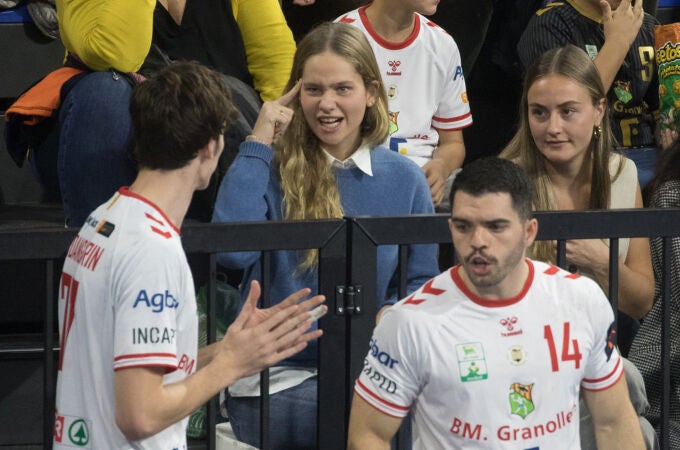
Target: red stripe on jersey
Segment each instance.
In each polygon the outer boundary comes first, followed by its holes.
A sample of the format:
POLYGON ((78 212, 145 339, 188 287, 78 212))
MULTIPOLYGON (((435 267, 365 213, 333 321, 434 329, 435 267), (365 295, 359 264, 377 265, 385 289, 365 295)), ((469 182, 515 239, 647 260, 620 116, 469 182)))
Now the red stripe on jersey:
POLYGON ((369 21, 365 11, 370 4, 359 8, 358 11, 361 21, 367 31, 376 43, 386 49, 391 50, 400 50, 405 48, 412 44, 418 36, 420 31, 420 19, 418 15, 414 13, 414 23, 413 30, 409 36, 402 42, 392 42, 386 40, 375 31, 369 21))
POLYGON ((565 278, 570 279, 576 279, 580 278, 580 274, 576 273, 570 273, 569 275, 565 276, 565 278))
POLYGON ((415 293, 410 296, 407 299, 404 303, 405 304, 418 305, 425 301, 424 299, 414 299, 415 295, 415 293))
POLYGON ((162 231, 154 226, 152 226, 150 227, 152 231, 162 236, 167 239, 170 239, 172 235, 171 234, 169 231, 162 231))
MULTIPOLYGON (((434 279, 430 279, 422 288, 422 294, 434 295, 436 296, 441 294, 445 292, 443 289, 435 288, 432 286, 434 279)), ((424 299, 414 299, 415 295, 415 292, 403 304, 409 304, 418 305, 426 300, 424 299)))
POLYGON ((520 292, 515 297, 507 299, 490 300, 482 298, 470 290, 465 283, 458 272, 465 269, 459 264, 451 268, 449 272, 452 280, 461 291, 465 295, 472 301, 480 306, 492 308, 509 306, 522 300, 526 295, 533 282, 534 276, 534 268, 533 263, 528 259, 524 259, 528 267, 528 273, 527 278, 520 292))
POLYGON ((596 389, 592 389, 582 386, 581 387, 585 390, 589 391, 590 392, 597 392, 606 390, 612 387, 623 377, 624 373, 623 369, 617 378, 610 384, 604 387, 596 389))
POLYGON ((557 274, 560 270, 560 268, 554 265, 550 265, 550 267, 543 272, 548 275, 553 275, 557 274))
POLYGON ((583 382, 592 383, 599 383, 604 381, 613 376, 616 372, 621 364, 621 360, 619 357, 619 359, 613 370, 607 375, 601 378, 595 379, 589 379, 585 378, 584 377, 583 382))
POLYGON ((162 221, 154 217, 148 213, 145 213, 145 217, 146 217, 151 220, 155 222, 160 225, 165 225, 162 221))
POLYGON ((178 367, 169 365, 163 364, 137 364, 133 365, 129 365, 121 367, 118 367, 114 368, 114 371, 123 370, 133 368, 140 368, 157 367, 161 367, 166 369, 165 372, 166 374, 174 371, 178 369, 176 368, 178 367))
POLYGON ((136 354, 122 355, 115 358, 114 357, 114 361, 118 361, 126 359, 134 359, 143 358, 156 357, 171 358, 176 359, 176 355, 168 353, 144 353, 142 354, 136 354))
POLYGON ((380 413, 400 420, 404 418, 403 416, 399 416, 392 414, 389 413, 383 410, 378 408, 373 404, 366 398, 364 396, 363 392, 356 389, 355 390, 355 391, 359 398, 360 398, 368 405, 372 408, 380 413))
POLYGON ((134 198, 143 202, 153 207, 164 219, 167 224, 179 235, 180 231, 158 206, 149 200, 131 191, 126 187, 121 187, 118 192, 121 195, 134 198))
MULTIPOLYGON (((391 408, 401 411, 408 412, 410 408, 394 404, 383 399, 369 389, 362 383, 360 379, 357 379, 357 383, 363 390, 367 394, 372 398, 381 403, 391 408)), ((355 392, 357 390, 355 386, 355 392)))
POLYGON ((344 23, 351 24, 357 20, 355 19, 353 19, 347 16, 343 16, 339 21, 339 22, 344 23))
POLYGON ((461 121, 470 117, 471 116, 471 112, 466 113, 460 116, 449 118, 442 118, 435 116, 433 116, 433 120, 434 120, 445 123, 449 123, 454 122, 461 121))

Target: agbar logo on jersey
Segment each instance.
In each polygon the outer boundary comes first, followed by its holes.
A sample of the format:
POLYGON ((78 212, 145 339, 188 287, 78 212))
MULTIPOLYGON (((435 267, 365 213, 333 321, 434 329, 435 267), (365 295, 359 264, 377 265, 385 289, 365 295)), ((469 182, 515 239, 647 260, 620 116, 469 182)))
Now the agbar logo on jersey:
POLYGON ((160 313, 165 309, 177 309, 179 305, 179 301, 167 290, 163 293, 156 293, 149 295, 145 289, 140 290, 134 303, 133 308, 137 308, 140 303, 150 309, 155 313, 160 313))
POLYGON ((381 364, 389 369, 393 369, 395 364, 398 364, 398 360, 391 357, 387 352, 381 351, 377 344, 376 340, 371 339, 369 344, 371 356, 377 360, 381 364))

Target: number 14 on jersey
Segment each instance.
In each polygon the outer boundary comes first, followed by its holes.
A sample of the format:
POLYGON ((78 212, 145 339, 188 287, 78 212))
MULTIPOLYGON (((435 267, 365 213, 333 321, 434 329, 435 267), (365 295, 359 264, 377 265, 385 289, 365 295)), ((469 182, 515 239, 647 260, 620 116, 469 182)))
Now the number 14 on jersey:
POLYGON ((570 332, 570 322, 565 322, 563 325, 563 329, 561 347, 561 356, 559 359, 555 339, 551 325, 544 325, 544 338, 546 339, 550 353, 551 364, 553 373, 560 370, 560 364, 563 364, 573 362, 575 369, 579 369, 582 356, 579 350, 578 339, 571 339, 570 332))

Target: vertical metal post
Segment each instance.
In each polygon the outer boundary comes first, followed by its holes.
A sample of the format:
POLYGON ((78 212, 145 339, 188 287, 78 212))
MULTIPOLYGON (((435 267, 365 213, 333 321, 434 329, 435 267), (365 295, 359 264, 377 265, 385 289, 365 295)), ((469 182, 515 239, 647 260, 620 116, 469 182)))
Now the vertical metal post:
MULTIPOLYGON (((270 419, 269 400, 269 369, 265 369, 260 374, 260 450, 269 450, 270 446, 270 442, 269 423, 270 419)), ((266 310, 271 304, 270 294, 271 272, 271 251, 262 252, 261 267, 262 278, 261 283, 261 308, 266 310)))
MULTIPOLYGON (((217 323, 216 316, 216 257, 214 253, 208 255, 208 270, 209 274, 207 286, 206 299, 206 317, 207 345, 213 344, 216 340, 216 327, 217 323)), ((206 417, 206 442, 208 450, 215 450, 216 446, 216 415, 218 407, 219 398, 219 394, 209 400, 207 404, 206 417)))
POLYGON ((616 324, 618 328, 618 310, 619 288, 618 290, 619 282, 619 274, 618 265, 619 257, 618 253, 619 249, 619 238, 610 238, 609 257, 609 297, 615 316, 616 324))
POLYGON ((45 260, 45 273, 46 293, 44 327, 44 347, 43 360, 44 368, 43 375, 44 379, 43 416, 43 444, 45 449, 51 449, 53 436, 55 408, 55 397, 56 393, 55 384, 54 341, 55 300, 54 291, 54 260, 45 260))
MULTIPOLYGON (((661 298, 662 304, 661 350, 661 367, 662 385, 661 408, 660 412, 661 420, 661 438, 660 446, 662 450, 670 450, 670 401, 672 393, 671 390, 671 344, 672 340, 671 319, 671 303, 672 293, 671 289, 672 285, 671 280, 672 275, 671 271, 672 267, 672 242, 670 237, 663 237, 663 259, 662 292, 661 298)), ((679 314, 676 310, 675 314, 679 314)))
POLYGON ((346 445, 348 413, 347 392, 351 389, 352 381, 347 376, 347 342, 350 338, 348 323, 352 318, 336 312, 335 298, 336 286, 347 286, 347 269, 348 265, 347 252, 347 228, 346 222, 339 225, 336 231, 319 251, 319 293, 325 295, 328 313, 319 320, 319 326, 325 333, 319 341, 318 365, 319 369, 317 405, 317 448, 325 450, 344 450, 346 445))

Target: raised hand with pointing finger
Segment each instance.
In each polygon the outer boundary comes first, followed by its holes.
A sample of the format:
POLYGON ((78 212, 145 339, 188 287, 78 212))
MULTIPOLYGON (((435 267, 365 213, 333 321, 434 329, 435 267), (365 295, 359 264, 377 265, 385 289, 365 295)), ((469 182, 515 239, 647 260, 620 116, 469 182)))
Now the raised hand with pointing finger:
POLYGON ((299 80, 291 90, 286 93, 276 100, 264 103, 261 109, 253 129, 253 133, 246 139, 270 145, 279 138, 283 134, 293 117, 294 111, 289 106, 294 99, 298 96, 300 89, 301 82, 299 80))

